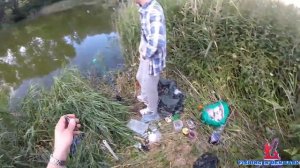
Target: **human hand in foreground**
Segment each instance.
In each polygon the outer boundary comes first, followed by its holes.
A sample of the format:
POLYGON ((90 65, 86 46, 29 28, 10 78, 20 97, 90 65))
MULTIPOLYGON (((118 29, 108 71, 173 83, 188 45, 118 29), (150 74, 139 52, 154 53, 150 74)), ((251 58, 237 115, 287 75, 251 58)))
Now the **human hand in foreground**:
POLYGON ((62 116, 58 122, 55 128, 55 134, 54 149, 53 156, 54 158, 59 160, 66 161, 67 158, 70 151, 70 147, 72 143, 74 135, 76 135, 80 133, 81 132, 77 130, 82 126, 79 124, 79 120, 80 119, 76 118, 75 114, 69 114, 62 116))

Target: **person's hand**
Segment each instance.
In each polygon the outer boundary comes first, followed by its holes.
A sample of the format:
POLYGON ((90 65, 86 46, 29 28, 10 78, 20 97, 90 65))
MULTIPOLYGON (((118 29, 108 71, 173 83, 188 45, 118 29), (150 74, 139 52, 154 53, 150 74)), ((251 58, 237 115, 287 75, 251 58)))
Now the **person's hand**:
POLYGON ((144 47, 142 43, 140 43, 139 48, 139 54, 142 55, 143 53, 144 47))
POLYGON ((57 124, 55 128, 55 135, 54 148, 53 157, 59 160, 66 161, 67 158, 70 151, 70 147, 72 143, 73 139, 73 136, 80 133, 78 130, 81 126, 79 123, 79 121, 74 114, 68 114, 66 115, 61 117, 57 124), (66 118, 69 118, 69 122, 68 122, 66 118))
POLYGON ((145 51, 145 47, 142 42, 141 44, 140 42, 139 48, 140 60, 143 60, 141 59, 145 60, 147 58, 143 55, 145 54, 144 49, 145 51))
POLYGON ((145 60, 146 60, 146 57, 142 55, 140 55, 139 59, 140 61, 145 60))

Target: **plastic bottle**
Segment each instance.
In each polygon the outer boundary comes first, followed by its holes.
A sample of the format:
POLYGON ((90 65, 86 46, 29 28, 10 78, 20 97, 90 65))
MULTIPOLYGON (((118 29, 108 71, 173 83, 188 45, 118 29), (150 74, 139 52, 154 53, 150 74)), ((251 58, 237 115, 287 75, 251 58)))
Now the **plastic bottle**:
POLYGON ((190 119, 186 121, 187 125, 188 125, 189 129, 194 130, 196 126, 195 126, 194 122, 190 119))
POLYGON ((209 141, 210 141, 211 144, 219 144, 221 139, 221 135, 224 130, 224 127, 226 126, 223 125, 214 130, 211 136, 209 141))
POLYGON ((183 127, 183 123, 182 120, 178 119, 180 120, 177 120, 173 121, 173 126, 176 132, 180 132, 181 131, 183 127))

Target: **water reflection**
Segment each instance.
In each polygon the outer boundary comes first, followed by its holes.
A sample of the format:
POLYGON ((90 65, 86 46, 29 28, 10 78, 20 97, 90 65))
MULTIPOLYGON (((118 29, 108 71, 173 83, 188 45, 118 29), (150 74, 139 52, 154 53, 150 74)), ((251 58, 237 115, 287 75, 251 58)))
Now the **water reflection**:
POLYGON ((24 94, 27 88, 32 84, 40 83, 46 86, 51 84, 53 76, 57 75, 60 69, 64 65, 77 65, 83 72, 88 71, 92 68, 96 68, 100 75, 109 70, 116 68, 123 63, 117 34, 113 32, 110 18, 112 13, 108 9, 104 9, 100 6, 95 5, 93 6, 85 6, 48 16, 43 16, 37 19, 20 23, 6 30, 0 30, 0 76, 3 81, 10 84, 15 87, 14 95, 18 97, 24 94))
POLYGON ((3 63, 10 64, 8 65, 12 65, 16 64, 16 58, 13 54, 11 50, 12 49, 7 49, 7 55, 2 57, 0 57, 0 61, 3 63))
POLYGON ((115 69, 118 68, 119 64, 123 62, 123 60, 121 56, 120 58, 121 53, 118 40, 118 37, 116 33, 112 33, 108 34, 103 34, 91 36, 88 36, 79 44, 71 40, 68 36, 66 37, 65 38, 66 42, 73 45, 75 49, 76 55, 71 61, 72 64, 78 65, 78 68, 82 70, 83 71, 88 70, 92 68, 97 69, 97 72, 99 72, 99 75, 103 75, 104 72, 106 72, 111 69, 115 69))

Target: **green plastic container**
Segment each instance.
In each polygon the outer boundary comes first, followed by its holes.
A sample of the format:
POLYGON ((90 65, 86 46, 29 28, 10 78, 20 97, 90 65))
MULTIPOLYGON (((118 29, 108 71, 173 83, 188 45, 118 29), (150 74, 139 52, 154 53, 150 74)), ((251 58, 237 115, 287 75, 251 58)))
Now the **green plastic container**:
POLYGON ((202 112, 201 119, 203 123, 211 126, 218 127, 225 125, 225 124, 230 113, 229 104, 223 101, 218 101, 218 102, 210 104, 204 107, 201 111, 202 112))

